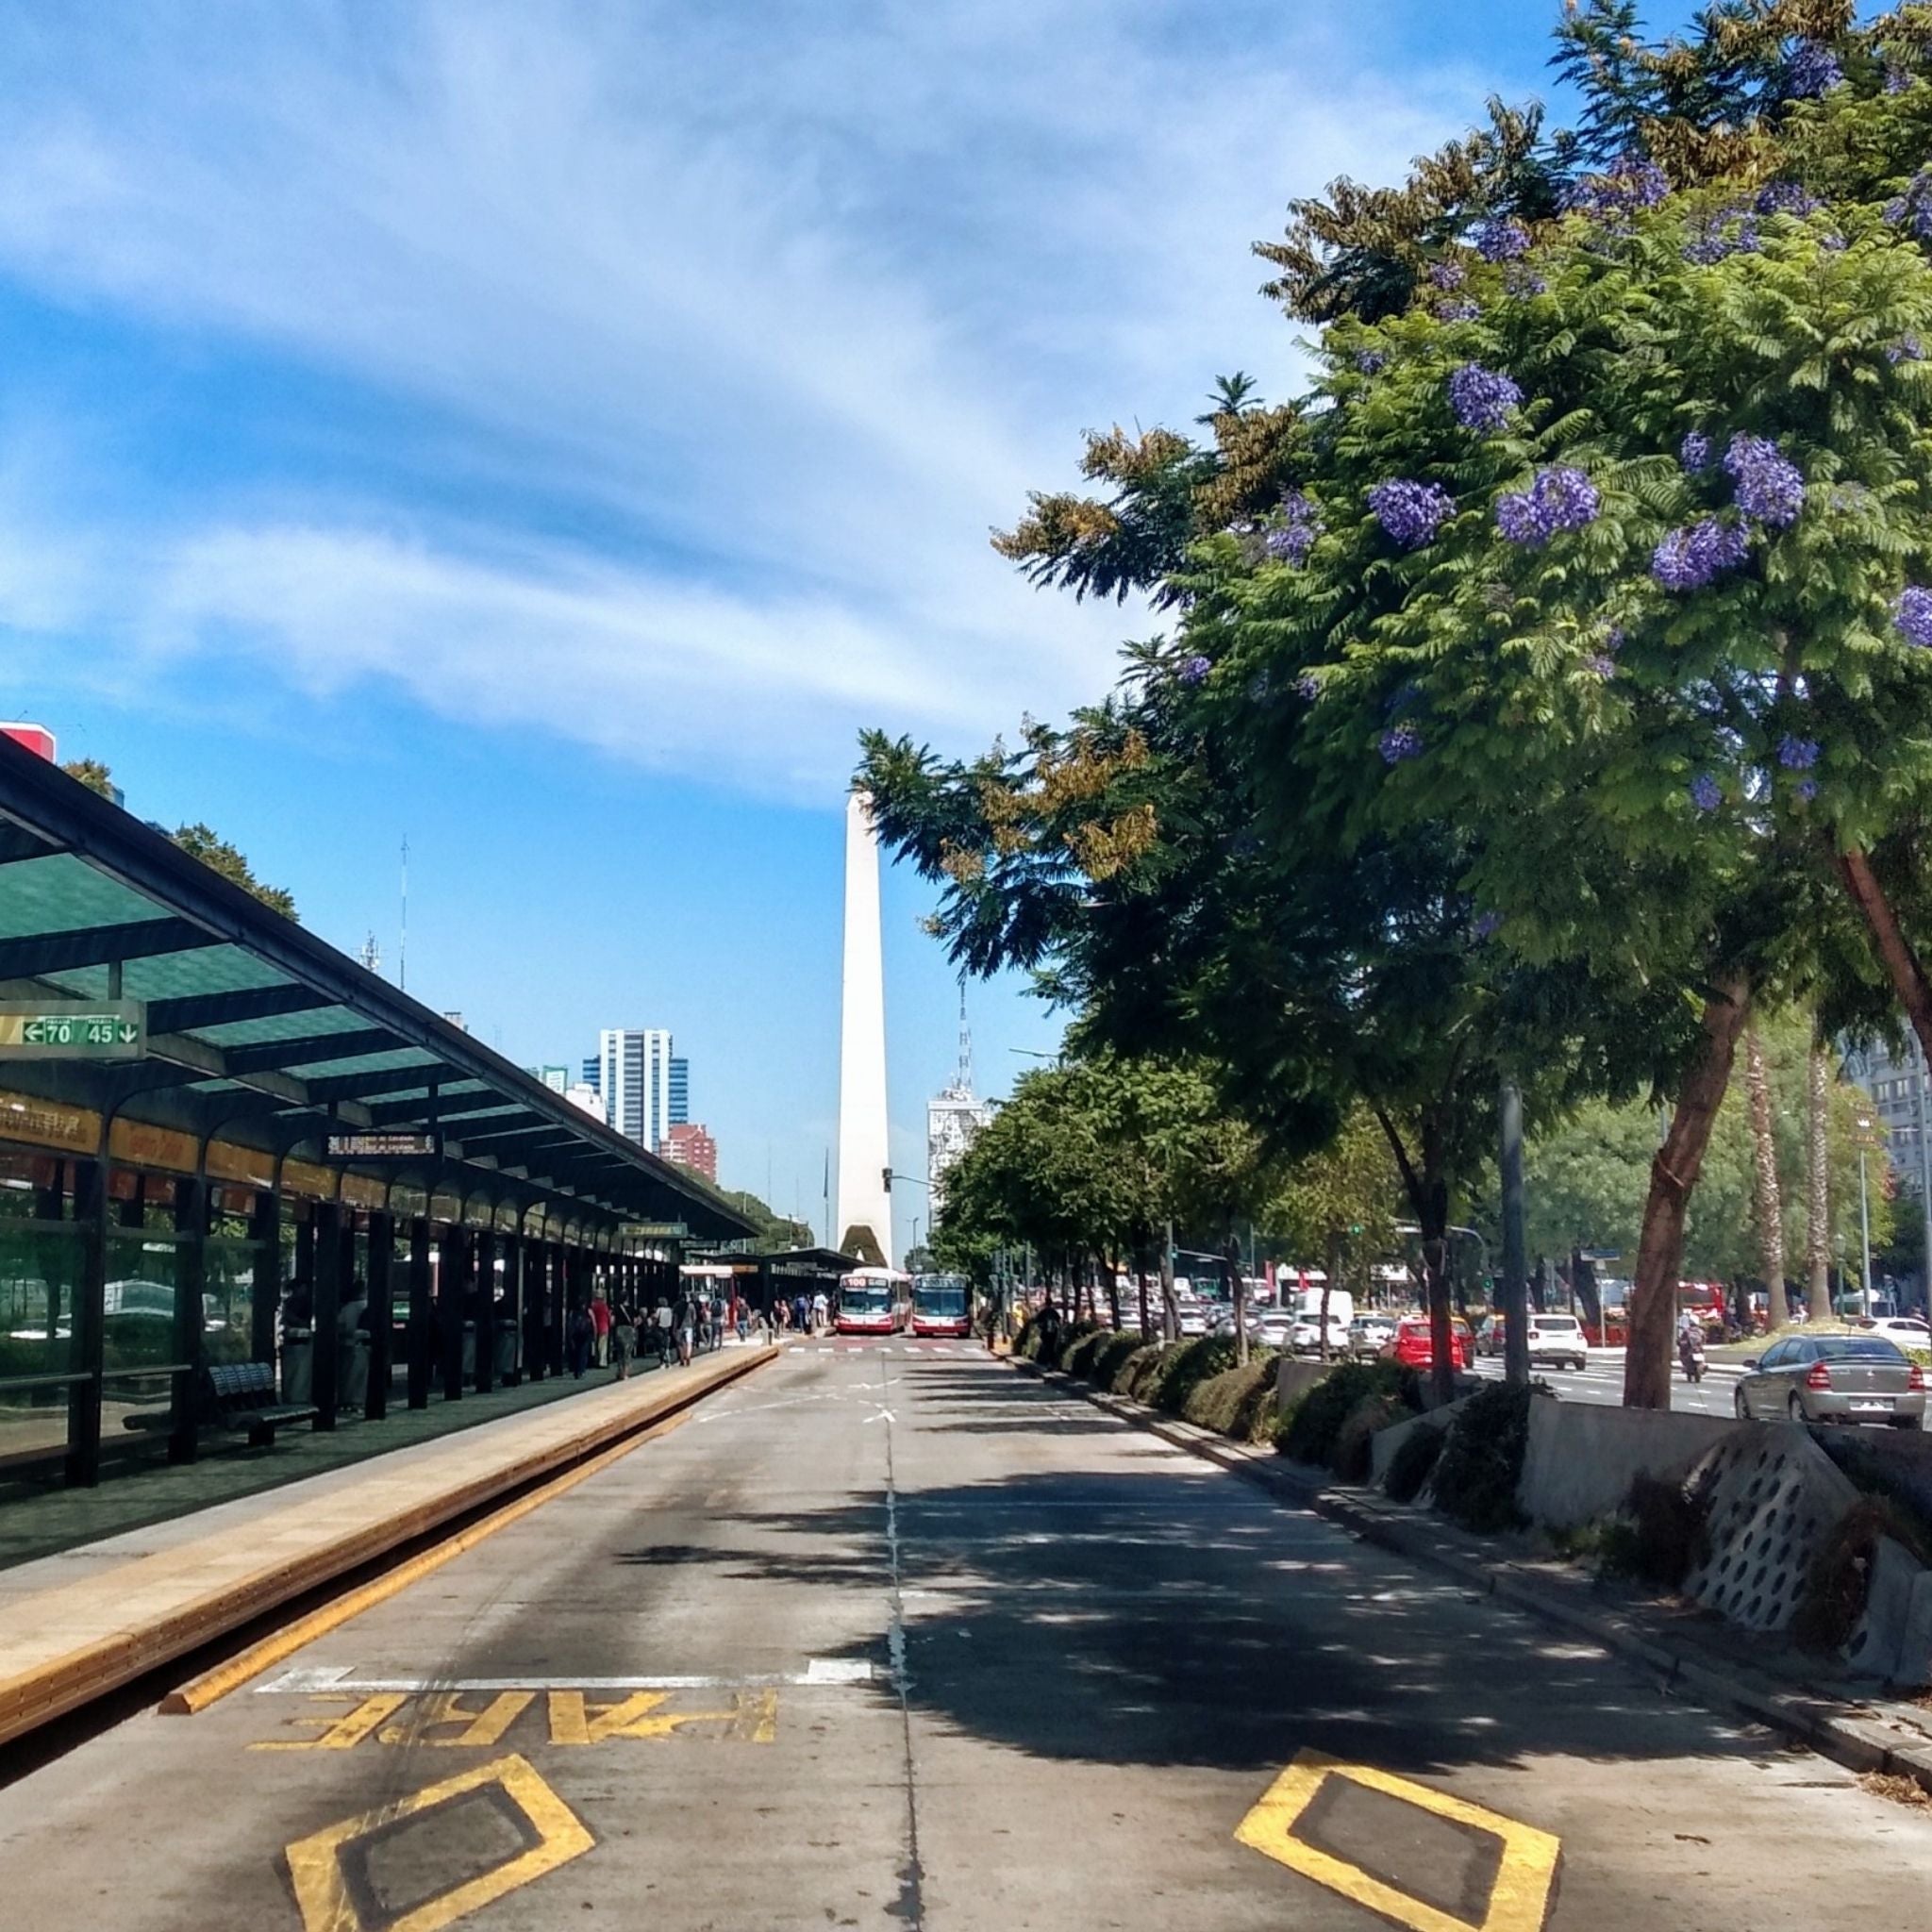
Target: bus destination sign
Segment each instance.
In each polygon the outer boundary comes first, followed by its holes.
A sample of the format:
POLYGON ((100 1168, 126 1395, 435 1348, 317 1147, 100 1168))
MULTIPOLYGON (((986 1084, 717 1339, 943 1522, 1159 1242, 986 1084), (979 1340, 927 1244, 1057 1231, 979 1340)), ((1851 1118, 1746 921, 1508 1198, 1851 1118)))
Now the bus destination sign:
POLYGON ((123 1000, 42 1000, 0 1002, 0 1059, 124 1059, 141 1058, 146 1051, 145 1008, 142 1002, 123 1000))
POLYGON ((355 1131, 330 1134, 326 1139, 327 1157, 332 1159, 393 1159, 435 1158, 441 1153, 440 1136, 432 1132, 408 1131, 355 1131))

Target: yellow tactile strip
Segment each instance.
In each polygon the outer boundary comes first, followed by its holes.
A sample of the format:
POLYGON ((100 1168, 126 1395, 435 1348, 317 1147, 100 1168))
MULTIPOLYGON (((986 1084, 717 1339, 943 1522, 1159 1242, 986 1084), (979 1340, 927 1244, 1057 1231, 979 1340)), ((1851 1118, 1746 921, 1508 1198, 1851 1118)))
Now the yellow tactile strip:
POLYGON ((379 1459, 363 1477, 305 1497, 297 1485, 273 1494, 278 1506, 238 1525, 10 1602, 0 1640, 0 1744, 10 1740, 491 1500, 641 1429, 776 1356, 776 1349, 742 1350, 665 1385, 618 1384, 513 1420, 472 1429, 385 1471, 379 1459))

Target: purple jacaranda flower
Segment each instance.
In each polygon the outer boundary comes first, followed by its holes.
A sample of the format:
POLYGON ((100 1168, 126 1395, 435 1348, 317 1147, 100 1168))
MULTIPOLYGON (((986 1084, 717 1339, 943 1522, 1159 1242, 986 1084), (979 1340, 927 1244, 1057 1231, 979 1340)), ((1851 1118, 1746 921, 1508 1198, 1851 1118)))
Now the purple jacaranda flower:
POLYGON ((1383 708, 1385 717, 1394 717, 1417 702, 1422 697, 1422 690, 1417 682, 1410 680, 1403 683, 1385 700, 1383 708))
POLYGON ((1668 197, 1672 188, 1669 179, 1654 162, 1638 155, 1626 155, 1605 173, 1587 175, 1570 185, 1564 196, 1565 208, 1600 218, 1624 216, 1637 209, 1656 207, 1668 197))
POLYGON ((1304 672, 1296 677, 1294 687, 1297 693, 1303 700, 1312 703, 1321 695, 1321 684, 1319 678, 1311 672, 1304 672))
POLYGON ((1447 386, 1452 409, 1461 426, 1484 435, 1500 430, 1523 398, 1522 389, 1510 376, 1470 362, 1452 371, 1447 386))
POLYGON ((1441 485, 1407 479, 1393 479, 1374 486, 1368 493, 1369 507, 1388 535, 1404 549, 1413 549, 1433 540, 1441 526, 1455 511, 1455 501, 1441 485))
POLYGON ((1603 641, 1604 649, 1613 655, 1621 652, 1626 640, 1626 634, 1622 626, 1612 625, 1606 631, 1603 641))
POLYGON ((1690 801, 1698 811, 1707 813, 1716 810, 1722 802, 1722 789, 1717 779, 1708 773, 1698 774, 1691 781, 1688 789, 1690 801))
POLYGON ((1669 532, 1653 550, 1652 575, 1667 591, 1683 591, 1705 588, 1724 571, 1741 565, 1748 553, 1748 538, 1743 530, 1706 517, 1689 526, 1669 532))
POLYGON ((1681 467, 1688 474, 1694 474, 1708 468, 1713 453, 1713 445, 1710 436, 1693 431, 1685 437, 1680 446, 1679 458, 1681 467))
POLYGON ((1922 167, 1914 176, 1903 195, 1893 198, 1884 208, 1885 219, 1893 225, 1905 228, 1921 241, 1932 240, 1932 167, 1922 167))
POLYGON ((1485 941, 1493 937, 1503 924, 1503 915, 1494 911, 1484 911, 1474 920, 1472 929, 1474 938, 1479 942, 1485 941))
POLYGON ((1596 519, 1601 508, 1600 492, 1583 471, 1568 466, 1552 466, 1540 471, 1527 491, 1503 493, 1496 502, 1496 527, 1507 540, 1522 546, 1540 547, 1559 532, 1582 529, 1596 519))
POLYGON ((1895 366, 1907 361, 1915 362, 1923 359, 1924 352, 1921 339, 1914 333, 1908 332, 1888 346, 1885 352, 1888 361, 1895 366))
POLYGON ((1430 282, 1439 290, 1453 291, 1462 287, 1466 279, 1466 272, 1462 264, 1451 258, 1430 263, 1427 273, 1430 282))
POLYGON ((1709 214, 1693 231, 1682 249, 1684 258, 1697 265, 1709 266, 1738 253, 1758 253, 1762 244, 1757 216, 1750 208, 1733 206, 1709 214))
POLYGON ((1180 667, 1179 675, 1183 682, 1191 686, 1198 686, 1206 680, 1212 669, 1211 660, 1205 656, 1195 654, 1184 659, 1180 667))
POLYGON ((1544 276, 1520 264, 1513 264, 1506 272, 1506 289, 1510 295, 1520 299, 1527 299, 1547 293, 1548 283, 1544 276))
POLYGON ((1589 656, 1583 661, 1586 668, 1607 682, 1615 677, 1618 668, 1614 656, 1606 653, 1589 656))
POLYGON ((1519 259, 1530 250, 1532 237, 1523 223, 1511 219, 1491 218, 1478 223, 1472 231, 1471 240, 1482 258, 1492 263, 1519 259))
POLYGON ((1913 76, 1907 69, 1900 65, 1888 61, 1884 71, 1884 92, 1890 95, 1900 94, 1907 91, 1911 84, 1913 76))
POLYGON ((1374 349, 1358 351, 1354 359, 1358 372, 1366 375, 1373 375, 1379 373, 1386 365, 1388 358, 1386 352, 1374 349))
POLYGON ((1382 732, 1379 741, 1380 754, 1385 763, 1391 766, 1420 756, 1424 748, 1422 735, 1415 727, 1407 724, 1396 724, 1382 732))
POLYGON ((1841 66, 1830 48, 1819 42, 1807 40, 1799 42, 1787 60, 1784 72, 1784 92, 1789 99, 1811 99, 1820 97, 1841 83, 1844 77, 1841 66))
POLYGON ((1816 780, 1807 778, 1801 781, 1795 788, 1796 797, 1804 802, 1808 803, 1816 799, 1820 789, 1816 780))
POLYGON ((1480 308, 1476 302, 1467 297, 1456 297, 1438 302, 1433 307, 1432 312, 1438 320, 1449 323, 1473 321, 1480 315, 1480 308))
POLYGON ((1744 515, 1770 527, 1784 528, 1794 523, 1805 506, 1805 486, 1802 472, 1768 439, 1740 433, 1733 437, 1724 458, 1724 467, 1734 482, 1735 501, 1744 515))
POLYGON ((1907 586, 1892 604, 1892 615, 1895 627, 1912 645, 1932 649, 1932 589, 1917 586, 1907 586))
POLYGON ((1755 206, 1757 213, 1768 216, 1781 214, 1803 217, 1817 211, 1824 204, 1800 183, 1789 181, 1775 181, 1763 186, 1756 198, 1755 206))
POLYGON ((1793 771, 1808 771, 1817 763, 1821 748, 1817 741, 1787 733, 1781 739, 1777 748, 1778 762, 1784 769, 1793 771))
POLYGON ((1324 527, 1317 506, 1301 491, 1291 491, 1284 497, 1282 512, 1285 522, 1267 532, 1263 540, 1264 548, 1271 557, 1298 566, 1304 562, 1324 527))

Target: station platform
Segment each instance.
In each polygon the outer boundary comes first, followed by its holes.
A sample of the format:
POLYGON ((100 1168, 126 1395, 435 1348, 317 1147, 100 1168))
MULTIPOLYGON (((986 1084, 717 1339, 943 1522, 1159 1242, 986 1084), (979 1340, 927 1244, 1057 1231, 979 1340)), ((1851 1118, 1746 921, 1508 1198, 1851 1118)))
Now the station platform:
MULTIPOLYGON (((532 1385, 527 1391, 506 1391, 506 1405, 486 1420, 470 1421, 471 1403, 447 1405, 441 1432, 400 1447, 395 1420, 367 1426, 370 1441, 359 1456, 351 1439, 357 1432, 293 1436, 276 1449, 258 1453, 265 1461, 307 1447, 314 1457, 337 1454, 335 1464, 273 1486, 195 1507, 0 1569, 0 1743, 4 1743, 184 1657, 492 1503, 565 1471, 683 1411, 711 1391, 767 1362, 779 1351, 742 1345, 702 1357, 689 1368, 532 1385), (508 1397, 550 1391, 542 1401, 508 1407, 508 1397)), ((182 1475, 192 1478, 216 1465, 192 1465, 182 1475)))

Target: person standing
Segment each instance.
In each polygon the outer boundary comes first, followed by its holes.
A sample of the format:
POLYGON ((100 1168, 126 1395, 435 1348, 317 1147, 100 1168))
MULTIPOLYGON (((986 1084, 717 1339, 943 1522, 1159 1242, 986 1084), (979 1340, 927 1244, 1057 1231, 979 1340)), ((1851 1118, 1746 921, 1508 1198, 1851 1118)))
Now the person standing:
POLYGON ((817 1336, 825 1332, 828 1316, 828 1301, 822 1289, 814 1294, 811 1307, 812 1331, 817 1336))
POLYGON ((609 1358, 609 1343, 612 1322, 611 1308, 600 1288, 594 1291, 590 1307, 590 1316, 593 1326, 596 1365, 600 1367, 607 1366, 609 1358))
POLYGON ((693 1296, 688 1289, 681 1291, 676 1312, 675 1327, 677 1354, 680 1366, 690 1366, 692 1357, 696 1313, 693 1296))
POLYGON ((634 1312, 627 1304, 621 1301, 611 1310, 612 1320, 611 1338, 617 1380, 627 1379, 637 1344, 637 1330, 634 1312))
POLYGON ((595 1327, 590 1312, 581 1303, 573 1307, 567 1329, 567 1344, 569 1362, 574 1379, 582 1379, 589 1367, 594 1344, 595 1327))
POLYGON ((659 1297, 654 1313, 655 1341, 659 1367, 669 1366, 674 1344, 675 1310, 667 1298, 659 1297))

